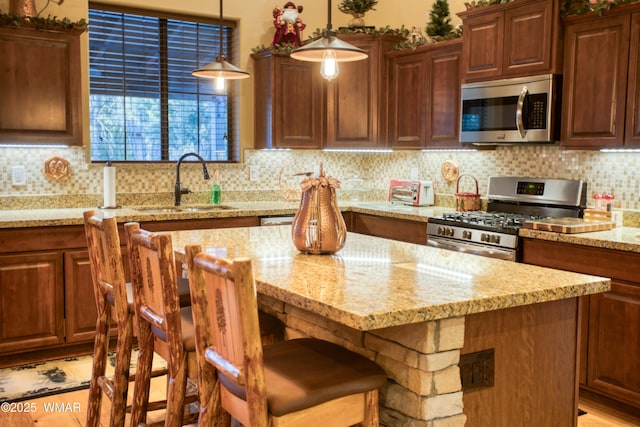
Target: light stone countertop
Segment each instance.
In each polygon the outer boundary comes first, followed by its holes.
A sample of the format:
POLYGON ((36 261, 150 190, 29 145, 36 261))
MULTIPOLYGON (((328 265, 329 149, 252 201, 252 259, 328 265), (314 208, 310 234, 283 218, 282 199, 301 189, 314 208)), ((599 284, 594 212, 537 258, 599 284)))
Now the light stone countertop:
MULTIPOLYGON (((78 225, 82 224, 82 213, 87 210, 92 209, 102 212, 106 215, 117 216, 118 222, 139 221, 152 221, 221 218, 252 216, 269 216, 294 215, 300 203, 279 201, 264 201, 262 202, 235 202, 225 203, 220 207, 216 208, 211 205, 185 205, 180 207, 181 210, 174 210, 172 206, 129 206, 116 209, 101 209, 97 207, 18 210, 0 210, 0 228, 12 228, 78 225)), ((394 205, 385 202, 373 203, 361 203, 339 202, 340 208, 344 211, 350 211, 416 221, 426 222, 430 216, 440 216, 443 212, 452 211, 452 208, 442 207, 418 207, 394 205)))
POLYGON ((259 292, 359 330, 368 330, 460 316, 468 314, 555 300, 602 292, 610 289, 609 279, 465 254, 353 233, 348 234, 344 249, 333 255, 311 255, 300 253, 293 245, 290 226, 273 226, 204 230, 172 231, 174 248, 182 259, 185 244, 200 243, 206 251, 230 258, 241 256, 251 257, 254 261, 254 272, 259 292))
POLYGON ((587 246, 624 251, 640 253, 640 228, 632 227, 620 227, 609 230, 572 234, 568 234, 528 229, 519 229, 519 235, 523 237, 587 246))
MULTIPOLYGON (((211 209, 211 205, 185 205, 181 211, 166 211, 172 206, 133 206, 116 209, 82 208, 37 209, 25 210, 0 210, 0 229, 11 228, 82 225, 82 214, 85 210, 92 209, 104 212, 104 215, 115 215, 120 223, 132 221, 153 221, 240 217, 247 216, 270 216, 293 215, 298 207, 298 203, 281 201, 263 201, 261 202, 236 202, 224 203, 221 208, 211 209), (188 210, 192 208, 205 208, 202 210, 188 210)), ((519 236, 633 252, 640 252, 640 228, 632 227, 623 227, 605 231, 571 234, 565 234, 526 229, 520 229, 519 236)), ((447 207, 416 207, 390 204, 386 202, 338 202, 341 210, 414 221, 425 222, 432 216, 440 216, 455 209, 447 207)))

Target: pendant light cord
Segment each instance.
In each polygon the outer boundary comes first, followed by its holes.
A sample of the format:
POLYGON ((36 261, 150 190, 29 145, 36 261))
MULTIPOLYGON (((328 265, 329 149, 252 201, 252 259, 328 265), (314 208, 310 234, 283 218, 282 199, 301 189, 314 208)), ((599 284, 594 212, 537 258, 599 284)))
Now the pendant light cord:
POLYGON ((220 21, 219 26, 220 26, 219 30, 220 34, 219 41, 219 54, 220 62, 225 59, 223 52, 223 0, 220 0, 220 21))
POLYGON ((333 36, 335 36, 335 34, 332 29, 332 15, 331 0, 328 0, 327 24, 327 26, 325 32, 324 37, 329 38, 333 36))

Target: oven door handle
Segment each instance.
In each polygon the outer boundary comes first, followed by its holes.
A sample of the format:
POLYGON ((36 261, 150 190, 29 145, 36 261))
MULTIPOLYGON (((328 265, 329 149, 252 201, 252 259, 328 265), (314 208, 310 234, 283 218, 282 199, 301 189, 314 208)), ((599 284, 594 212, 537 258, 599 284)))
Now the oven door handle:
POLYGON ((516 261, 515 252, 507 251, 494 248, 478 246, 473 246, 468 244, 447 242, 436 238, 428 238, 427 242, 427 246, 459 252, 499 259, 511 261, 516 261))
POLYGON ((527 86, 523 86, 519 95, 517 104, 516 113, 516 122, 517 128, 522 138, 525 138, 526 134, 526 129, 524 129, 523 116, 523 110, 524 102, 526 97, 529 93, 527 86))

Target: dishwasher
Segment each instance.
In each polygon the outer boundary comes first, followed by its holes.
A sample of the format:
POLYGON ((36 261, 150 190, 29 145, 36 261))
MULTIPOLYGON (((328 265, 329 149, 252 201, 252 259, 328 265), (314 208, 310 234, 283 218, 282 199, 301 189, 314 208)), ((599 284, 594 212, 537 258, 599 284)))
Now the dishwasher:
POLYGON ((293 223, 294 215, 289 215, 285 216, 262 217, 260 217, 260 225, 263 226, 289 225, 293 223))

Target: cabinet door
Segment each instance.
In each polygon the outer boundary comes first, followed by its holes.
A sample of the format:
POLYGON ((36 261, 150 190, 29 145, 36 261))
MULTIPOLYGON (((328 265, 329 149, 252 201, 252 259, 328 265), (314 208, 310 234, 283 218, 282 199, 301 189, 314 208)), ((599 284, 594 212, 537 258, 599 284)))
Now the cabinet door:
POLYGON ((62 255, 58 252, 47 252, 0 256, 0 353, 8 353, 60 344, 64 342, 64 317, 62 275, 62 255))
POLYGON ((562 124, 562 145, 571 148, 592 148, 619 147, 623 145, 624 135, 625 102, 627 90, 627 76, 630 28, 629 14, 619 16, 603 17, 567 26, 565 37, 564 79, 562 124))
POLYGON ((357 42, 357 46, 367 51, 369 56, 366 60, 339 63, 339 76, 333 80, 327 83, 327 137, 326 146, 332 148, 349 148, 372 147, 377 146, 378 125, 376 113, 378 106, 378 92, 379 76, 377 64, 378 49, 374 41, 364 42, 357 42))
POLYGON ((255 136, 255 148, 308 148, 319 149, 323 145, 325 124, 324 93, 323 82, 319 74, 319 64, 295 60, 286 56, 265 54, 254 56, 255 75, 254 90, 255 114, 254 118, 255 136))
POLYGON ((629 284, 612 280, 612 287, 610 292, 591 296, 590 300, 587 384, 591 387, 633 405, 640 406, 640 363, 638 359, 640 352, 640 284, 629 284))
POLYGON ((625 145, 636 147, 640 146, 640 13, 632 14, 632 20, 630 44, 629 69, 629 79, 628 84, 626 130, 625 145))
POLYGON ((391 145, 395 148, 424 148, 426 137, 426 130, 425 123, 427 98, 426 94, 427 78, 427 67, 426 54, 422 52, 410 55, 395 57, 390 62, 389 108, 388 112, 389 126, 389 138, 391 145))
POLYGON ((327 132, 326 147, 333 148, 374 148, 386 145, 387 130, 386 125, 386 103, 388 94, 387 73, 386 59, 384 53, 390 50, 401 38, 393 36, 376 36, 364 34, 341 34, 340 38, 368 52, 368 58, 361 61, 339 63, 339 76, 326 84, 327 90, 327 132))
POLYGON ((80 44, 78 35, 61 32, 4 27, 0 29, 0 92, 2 99, 0 106, 0 142, 82 145, 81 124, 81 77, 80 44))
POLYGON ((427 148, 454 148, 459 146, 459 131, 461 67, 461 44, 457 44, 441 49, 437 49, 428 56, 428 77, 427 98, 428 102, 426 119, 427 125, 427 148))
MULTIPOLYGON (((96 304, 88 254, 87 250, 79 250, 64 253, 65 323, 65 343, 91 342, 94 338, 97 316, 96 304)), ((126 280, 130 280, 129 269, 126 247, 121 247, 126 280)), ((112 335, 117 335, 116 325, 113 321, 112 335)))
POLYGON ((516 75, 521 75, 541 73, 548 73, 552 65, 552 39, 554 35, 553 2, 549 0, 530 2, 532 3, 516 8, 505 10, 504 51, 504 75, 510 77, 516 75))
POLYGON ((66 343, 85 342, 93 340, 95 332, 97 313, 89 260, 87 250, 64 253, 64 258, 65 280, 65 293, 66 343))
POLYGON ((274 105, 273 118, 275 125, 273 129, 274 146, 280 148, 321 148, 324 137, 323 87, 317 64, 295 60, 287 57, 276 57, 273 98, 274 105))
POLYGON ((464 27, 463 32, 464 40, 463 44, 464 66, 464 76, 467 81, 472 80, 489 79, 502 76, 503 70, 504 16, 504 12, 500 11, 499 12, 483 14, 476 16, 470 16, 464 20, 464 27))

